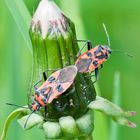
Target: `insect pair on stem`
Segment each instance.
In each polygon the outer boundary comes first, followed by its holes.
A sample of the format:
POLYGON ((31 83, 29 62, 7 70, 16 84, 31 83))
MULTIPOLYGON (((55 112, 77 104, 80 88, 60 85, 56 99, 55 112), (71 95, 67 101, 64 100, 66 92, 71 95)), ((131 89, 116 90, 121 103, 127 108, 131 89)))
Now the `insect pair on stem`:
MULTIPOLYGON (((106 28, 104 24, 103 23, 103 27, 105 31, 108 41, 108 45, 97 45, 96 47, 92 48, 92 44, 90 41, 82 40, 77 40, 77 42, 85 42, 85 44, 79 51, 76 56, 77 58, 75 65, 73 65, 67 66, 54 72, 47 78, 47 77, 44 71, 43 73, 44 81, 42 85, 40 87, 36 86, 42 81, 42 79, 37 82, 34 86, 35 91, 31 106, 28 108, 30 108, 32 112, 29 115, 25 123, 24 128, 26 127, 28 120, 33 113, 40 110, 41 107, 45 107, 55 99, 57 98, 67 90, 73 83, 76 76, 78 72, 81 73, 85 73, 94 72, 94 75, 91 74, 90 76, 95 76, 95 82, 94 80, 91 84, 84 88, 85 89, 89 87, 95 83, 98 79, 98 75, 99 69, 101 69, 103 67, 103 63, 108 60, 109 57, 112 52, 120 52, 125 54, 129 56, 132 56, 127 53, 123 51, 115 50, 111 50, 110 47, 110 41, 108 33, 106 28), (82 54, 81 53, 82 51, 86 46, 88 50, 82 54)), ((7 105, 13 105, 18 107, 22 107, 17 105, 7 103, 9 104, 7 105)))

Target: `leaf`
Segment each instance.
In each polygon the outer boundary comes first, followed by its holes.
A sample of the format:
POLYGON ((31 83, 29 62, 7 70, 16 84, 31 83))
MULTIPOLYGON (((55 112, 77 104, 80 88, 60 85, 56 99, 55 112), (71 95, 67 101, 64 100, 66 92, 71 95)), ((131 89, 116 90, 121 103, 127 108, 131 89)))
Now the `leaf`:
POLYGON ((96 96, 96 100, 91 102, 88 106, 90 109, 93 109, 101 112, 109 116, 115 121, 119 124, 122 125, 127 126, 133 128, 137 127, 135 126, 137 125, 127 119, 127 117, 131 117, 137 114, 136 113, 135 111, 124 111, 122 108, 106 99, 99 96, 96 96))
POLYGON ((23 0, 27 8, 31 15, 33 15, 40 1, 41 0, 23 0))
POLYGON ((21 0, 5 0, 5 2, 7 6, 10 11, 10 12, 14 19, 16 24, 17 24, 17 26, 27 45, 27 46, 31 53, 32 53, 31 42, 28 31, 29 30, 30 20, 31 22, 31 17, 23 1, 21 0))
POLYGON ((28 111, 28 109, 22 108, 18 109, 17 109, 14 111, 8 116, 6 121, 5 122, 2 133, 1 138, 1 140, 4 140, 6 136, 8 128, 13 119, 17 117, 20 113, 23 113, 28 111))

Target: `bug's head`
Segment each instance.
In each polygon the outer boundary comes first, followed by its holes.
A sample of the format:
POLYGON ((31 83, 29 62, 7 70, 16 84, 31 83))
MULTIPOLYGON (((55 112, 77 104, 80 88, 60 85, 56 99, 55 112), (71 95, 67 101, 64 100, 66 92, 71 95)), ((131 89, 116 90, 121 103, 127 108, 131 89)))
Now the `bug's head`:
POLYGON ((100 53, 98 54, 102 54, 101 55, 102 60, 104 57, 105 61, 109 58, 109 57, 112 52, 109 46, 105 45, 100 45, 98 46, 98 50, 100 53))
POLYGON ((39 111, 41 106, 40 105, 37 101, 33 100, 31 105, 30 108, 32 111, 39 111))
POLYGON ((104 49, 109 56, 112 52, 109 46, 104 45, 104 49))
POLYGON ((105 59, 109 59, 108 58, 112 52, 109 46, 105 45, 102 45, 101 47, 105 57, 105 59))

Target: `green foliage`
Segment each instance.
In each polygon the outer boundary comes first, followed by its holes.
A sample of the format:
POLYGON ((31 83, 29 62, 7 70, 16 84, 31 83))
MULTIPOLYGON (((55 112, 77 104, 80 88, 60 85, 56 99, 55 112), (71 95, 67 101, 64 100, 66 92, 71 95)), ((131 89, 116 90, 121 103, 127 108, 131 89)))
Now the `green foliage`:
POLYGON ((33 15, 40 1, 41 0, 23 0, 27 8, 31 15, 33 15))
POLYGON ((5 0, 6 3, 8 8, 9 8, 10 11, 16 23, 18 28, 19 28, 19 30, 21 33, 24 39, 27 44, 27 46, 32 53, 31 45, 32 47, 31 42, 29 37, 29 33, 28 32, 31 19, 31 17, 23 1, 21 0, 5 0))
MULTIPOLYGON (((77 0, 71 0, 71 2, 74 6, 77 1, 79 6, 78 12, 71 18, 76 24, 76 28, 78 31, 78 38, 81 39, 85 38, 93 41, 94 45, 97 44, 102 43, 106 44, 106 38, 101 24, 104 22, 108 28, 111 40, 111 45, 113 49, 118 49, 125 50, 132 53, 135 57, 131 60, 123 55, 117 54, 112 54, 111 59, 106 63, 104 68, 100 72, 99 82, 101 90, 102 95, 111 100, 113 88, 113 81, 114 71, 119 69, 121 76, 121 102, 123 107, 128 108, 135 109, 139 112, 139 100, 140 96, 139 93, 140 89, 139 84, 139 73, 140 69, 139 62, 139 53, 140 49, 139 36, 139 28, 140 22, 139 18, 140 14, 139 1, 126 1, 128 0, 114 2, 109 0, 105 1, 101 1, 89 0, 85 1, 77 0), (79 25, 79 18, 81 22, 79 25), (85 33, 82 32, 84 28, 85 33)), ((6 101, 11 101, 15 103, 23 104, 27 103, 26 93, 27 93, 26 89, 29 79, 30 75, 30 71, 31 59, 28 53, 28 49, 23 49, 25 45, 30 46, 24 40, 19 31, 17 27, 9 13, 8 9, 4 3, 4 1, 0 1, 0 6, 1 10, 0 17, 1 21, 0 30, 1 31, 0 38, 0 62, 2 65, 0 72, 1 82, 0 80, 1 90, 0 94, 1 98, 0 115, 1 122, 0 129, 2 132, 2 123, 6 117, 13 108, 8 107, 4 105, 6 101), (25 67, 27 68, 25 71, 25 67)), ((35 132, 39 131, 35 129, 29 132, 24 132, 18 127, 16 121, 11 127, 7 139, 22 140, 32 139, 37 140, 43 135, 35 132), (16 134, 14 133, 16 130, 16 134)), ((103 114, 101 119, 99 119, 99 112, 98 114, 98 123, 99 125, 95 127, 94 135, 98 134, 102 140, 106 135, 110 135, 111 132, 108 132, 108 121, 103 114), (99 133, 97 134, 97 128, 99 128, 99 133), (106 119, 102 122, 102 118, 106 119)), ((130 140, 132 139, 139 140, 139 127, 134 130, 124 127, 119 128, 119 140, 130 140)), ((64 4, 63 8, 65 12, 70 18, 73 11, 78 11, 72 5, 70 6, 68 0, 58 0, 57 2, 63 4, 65 1, 65 5, 64 4), (64 6, 68 7, 66 9, 64 6)), ((32 1, 26 0, 30 3, 32 1)), ((135 121, 139 118, 137 117, 134 121, 135 121)), ((32 12, 32 7, 30 11, 32 12)), ((21 19, 19 22, 23 20, 21 19)))

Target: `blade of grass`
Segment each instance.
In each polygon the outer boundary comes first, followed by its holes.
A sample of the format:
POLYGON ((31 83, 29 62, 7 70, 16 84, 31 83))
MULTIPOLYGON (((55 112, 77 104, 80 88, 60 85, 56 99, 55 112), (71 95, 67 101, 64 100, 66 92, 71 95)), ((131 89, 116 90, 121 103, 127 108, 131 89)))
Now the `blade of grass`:
POLYGON ((32 53, 31 42, 28 31, 29 30, 30 20, 31 22, 31 17, 23 1, 21 0, 5 0, 5 2, 7 6, 10 11, 10 12, 14 19, 20 32, 22 35, 27 45, 27 46, 31 53, 32 53))
MULTIPOLYGON (((115 72, 114 77, 114 90, 112 100, 112 102, 118 105, 121 105, 121 101, 120 86, 120 73, 119 72, 115 72)), ((110 140, 118 140, 119 138, 119 134, 120 126, 114 122, 112 120, 110 126, 110 132, 111 130, 110 135, 110 140)))
MULTIPOLYGON (((94 114, 95 114, 95 120, 94 121, 95 125, 95 129, 93 135, 94 139, 97 140, 108 140, 109 136, 110 132, 109 134, 109 129, 108 125, 107 118, 104 114, 101 113, 96 111, 94 114)), ((95 86, 96 92, 99 97, 101 94, 101 92, 98 84, 96 82, 95 86)))

